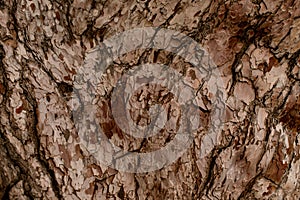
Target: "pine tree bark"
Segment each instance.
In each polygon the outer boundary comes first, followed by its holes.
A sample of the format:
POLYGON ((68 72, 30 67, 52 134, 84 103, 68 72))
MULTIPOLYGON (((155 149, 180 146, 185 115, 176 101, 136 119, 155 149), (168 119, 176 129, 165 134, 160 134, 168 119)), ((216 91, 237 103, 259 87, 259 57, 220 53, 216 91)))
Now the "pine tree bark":
MULTIPOLYGON (((300 75, 299 71, 300 61, 300 0, 242 0, 236 1, 210 0, 161 0, 112 1, 89 0, 65 0, 61 1, 37 0, 0 0, 0 195, 0 199, 300 199, 300 193, 300 75), (71 102, 74 80, 79 68, 84 64, 86 54, 104 40, 118 33, 138 27, 160 27, 178 31, 192 38, 206 49, 219 70, 226 89, 225 114, 224 126, 218 135, 217 142, 203 159, 199 157, 202 147, 201 142, 205 135, 205 129, 196 133, 193 144, 179 160, 157 171, 145 173, 131 173, 121 172, 102 164, 85 150, 76 131, 72 115, 71 102)), ((137 64, 153 61, 182 67, 173 56, 159 50, 138 50, 124 55, 114 67, 131 67, 137 64)), ((121 140, 123 136, 114 128, 114 124, 109 124, 105 127, 109 136, 121 140)), ((203 111, 201 117, 209 122, 209 113, 203 111)), ((148 146, 139 148, 141 152, 149 150, 148 146)), ((109 79, 117 79, 113 74, 109 79)))

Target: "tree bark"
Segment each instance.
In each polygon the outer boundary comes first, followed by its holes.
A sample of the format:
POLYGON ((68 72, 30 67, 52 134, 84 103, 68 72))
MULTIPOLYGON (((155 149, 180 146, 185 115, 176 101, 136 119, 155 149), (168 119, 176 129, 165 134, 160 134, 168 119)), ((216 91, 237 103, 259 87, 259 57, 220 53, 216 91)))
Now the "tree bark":
MULTIPOLYGON (((236 1, 210 0, 145 0, 128 1, 74 0, 54 1, 44 0, 0 0, 0 183, 0 198, 5 199, 300 199, 300 193, 300 75, 299 71, 300 61, 300 0, 242 0, 236 1), (190 37, 205 49, 215 64, 225 88, 225 115, 222 128, 217 134, 216 141, 205 155, 201 157, 205 144, 204 139, 211 121, 210 99, 200 87, 201 79, 197 85, 204 107, 197 108, 203 127, 195 131, 192 144, 181 157, 171 164, 155 171, 142 173, 123 172, 103 164, 87 151, 83 145, 76 129, 72 109, 73 85, 80 68, 89 62, 87 55, 102 42, 111 37, 126 30, 144 27, 159 27, 177 31, 190 37)), ((186 62, 163 50, 147 49, 139 49, 121 56, 111 67, 111 73, 102 85, 112 90, 113 85, 123 72, 137 65, 151 62, 168 65, 194 80, 193 75, 189 75, 191 67, 186 67, 186 62), (115 73, 119 69, 121 73, 115 73)), ((112 120, 109 92, 101 101, 99 108, 100 119, 107 120, 100 124, 107 137, 124 148, 129 140, 129 150, 144 152, 163 146, 174 138, 174 134, 169 135, 165 132, 162 137, 146 140, 134 140, 121 131, 112 120)), ((165 88, 154 89, 150 87, 139 90, 155 96, 165 88)), ((162 96, 164 100, 156 99, 156 103, 173 105, 168 94, 162 96)), ((137 116, 136 120, 142 123, 142 119, 147 122, 149 115, 137 116)))

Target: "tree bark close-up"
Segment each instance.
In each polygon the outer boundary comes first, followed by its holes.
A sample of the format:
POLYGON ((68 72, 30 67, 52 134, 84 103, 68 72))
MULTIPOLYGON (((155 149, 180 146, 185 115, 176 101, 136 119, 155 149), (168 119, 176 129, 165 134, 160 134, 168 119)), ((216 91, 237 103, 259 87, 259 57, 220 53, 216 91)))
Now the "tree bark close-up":
POLYGON ((221 199, 255 199, 296 200, 300 198, 300 0, 99 0, 0 0, 0 200, 15 199, 151 199, 155 200, 178 199, 198 200, 221 199))

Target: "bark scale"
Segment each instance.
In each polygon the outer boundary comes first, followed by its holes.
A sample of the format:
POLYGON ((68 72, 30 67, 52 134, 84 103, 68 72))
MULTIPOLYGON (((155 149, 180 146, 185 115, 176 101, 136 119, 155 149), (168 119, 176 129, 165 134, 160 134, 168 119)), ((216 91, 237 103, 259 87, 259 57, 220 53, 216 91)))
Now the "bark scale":
MULTIPOLYGON (((9 0, 0 2, 0 198, 5 199, 300 199, 300 151, 299 147, 300 135, 300 75, 299 71, 300 61, 300 0, 252 0, 226 1, 190 0, 136 1, 66 0, 62 1, 34 0, 9 0), (158 171, 140 174, 124 173, 102 165, 80 145, 80 139, 74 127, 70 101, 73 89, 73 82, 78 70, 83 64, 87 52, 104 40, 122 31, 145 26, 158 26, 178 31, 191 37, 206 49, 219 70, 226 89, 226 114, 224 126, 217 139, 218 141, 206 157, 200 159, 201 141, 206 134, 205 128, 196 132, 193 144, 182 157, 172 164, 158 171)), ((184 63, 164 51, 150 50, 138 50, 124 55, 114 67, 129 68, 140 63, 155 62, 172 65, 180 71, 189 72, 184 63)), ((108 136, 121 144, 125 136, 112 124, 103 124, 108 136)), ((147 151, 155 141, 146 141, 139 151, 147 151)), ((209 124, 209 112, 201 111, 201 118, 209 124)), ((163 145, 173 138, 163 135, 164 139, 156 143, 163 145)), ((118 74, 111 74, 108 81, 116 81, 118 74)), ((205 99, 204 104, 209 105, 209 100, 205 99)))

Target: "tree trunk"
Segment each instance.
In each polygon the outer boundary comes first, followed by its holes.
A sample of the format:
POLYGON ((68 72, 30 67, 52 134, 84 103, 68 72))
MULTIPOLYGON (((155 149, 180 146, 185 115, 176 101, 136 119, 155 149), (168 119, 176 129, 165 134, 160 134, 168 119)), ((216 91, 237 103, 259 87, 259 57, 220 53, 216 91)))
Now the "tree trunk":
MULTIPOLYGON (((300 193, 300 80, 299 68, 300 64, 300 0, 242 0, 236 1, 210 0, 165 0, 159 1, 143 0, 129 1, 73 0, 55 1, 43 0, 0 0, 0 184, 0 198, 5 199, 300 199, 300 193), (108 166, 89 150, 76 122, 83 115, 74 104, 80 101, 75 85, 79 74, 85 74, 94 65, 104 52, 93 54, 108 39, 124 31, 146 27, 159 27, 166 31, 172 30, 187 36, 203 48, 218 73, 217 79, 205 79, 184 57, 166 49, 135 49, 120 56, 106 70, 101 82, 91 86, 99 86, 95 96, 97 100, 95 112, 101 129, 107 140, 122 148, 139 154, 160 149, 175 139, 179 117, 197 115, 201 123, 195 131, 188 132, 194 137, 191 144, 185 148, 184 153, 168 165, 163 165, 148 171, 134 171, 122 170, 114 165, 108 166), (136 138, 119 127, 112 110, 122 110, 126 104, 124 95, 127 90, 124 85, 117 90, 117 81, 136 66, 147 63, 157 63, 166 65, 183 75, 187 87, 178 89, 192 88, 199 101, 186 112, 175 112, 178 106, 168 88, 147 84, 137 88, 137 79, 123 84, 133 84, 133 96, 129 101, 137 110, 129 110, 134 122, 149 125, 149 108, 157 103, 167 110, 168 126, 159 136, 136 138), (209 89, 213 81, 222 81, 224 117, 219 119, 212 117, 216 111, 214 107, 220 99, 211 100, 217 95, 209 89), (112 102, 113 90, 117 92, 116 102, 112 102), (213 126, 218 120, 222 125, 217 128, 213 126)), ((109 149, 96 139, 103 136, 91 133, 86 140, 98 148, 96 153, 106 155, 109 149)), ((115 41, 119 48, 125 45, 123 40, 115 41)), ((175 88, 180 85, 170 79, 175 88)), ((82 92, 91 90, 88 85, 82 92)), ((137 77, 143 77, 144 70, 137 77)), ((94 125, 88 124, 92 131, 94 125)), ((147 164, 159 164, 155 161, 147 164)), ((119 123, 125 122, 120 118, 119 123)), ((188 117, 189 124, 192 119, 188 117)))

